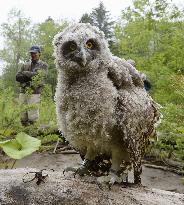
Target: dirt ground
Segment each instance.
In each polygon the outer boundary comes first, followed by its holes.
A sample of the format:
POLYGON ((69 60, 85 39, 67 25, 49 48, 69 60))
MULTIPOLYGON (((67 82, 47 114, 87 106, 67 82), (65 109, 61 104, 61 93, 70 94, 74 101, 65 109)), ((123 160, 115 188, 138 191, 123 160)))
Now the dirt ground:
MULTIPOLYGON (((69 166, 75 167, 79 166, 82 161, 81 160, 79 155, 77 154, 61 154, 41 153, 35 153, 21 160, 17 161, 14 167, 17 168, 22 168, 27 167, 31 168, 44 169, 53 169, 57 171, 60 171, 69 166)), ((142 184, 150 188, 156 188, 180 193, 184 193, 184 185, 182 185, 181 180, 182 176, 166 171, 150 168, 143 166, 142 180, 142 184)), ((129 173, 129 181, 131 182, 133 178, 132 177, 132 173, 129 173)))

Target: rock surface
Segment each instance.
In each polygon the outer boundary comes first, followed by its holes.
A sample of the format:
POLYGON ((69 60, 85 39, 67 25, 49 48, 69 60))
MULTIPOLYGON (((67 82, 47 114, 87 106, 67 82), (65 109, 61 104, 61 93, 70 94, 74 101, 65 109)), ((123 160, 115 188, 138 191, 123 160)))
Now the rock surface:
POLYGON ((22 180, 23 176, 28 172, 33 171, 39 171, 39 170, 28 168, 16 168, 18 169, 6 170, 0 170, 0 204, 3 205, 60 205, 128 205, 184 205, 184 195, 167 191, 142 187, 135 188, 131 187, 123 187, 119 185, 114 185, 111 190, 108 190, 106 186, 102 189, 96 184, 94 178, 87 177, 81 178, 74 178, 72 174, 68 173, 65 177, 61 171, 48 171, 49 176, 45 179, 45 183, 41 183, 40 185, 37 185, 35 180, 31 182, 25 183, 22 180))

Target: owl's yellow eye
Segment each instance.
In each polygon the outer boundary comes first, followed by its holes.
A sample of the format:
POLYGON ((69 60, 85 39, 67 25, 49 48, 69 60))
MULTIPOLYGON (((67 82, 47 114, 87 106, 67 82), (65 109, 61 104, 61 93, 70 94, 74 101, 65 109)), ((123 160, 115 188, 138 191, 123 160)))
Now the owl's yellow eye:
POLYGON ((89 42, 86 43, 86 45, 88 49, 92 49, 94 47, 93 43, 89 41, 89 42))
POLYGON ((77 46, 75 45, 77 44, 71 43, 69 47, 71 51, 72 51, 76 50, 77 46))

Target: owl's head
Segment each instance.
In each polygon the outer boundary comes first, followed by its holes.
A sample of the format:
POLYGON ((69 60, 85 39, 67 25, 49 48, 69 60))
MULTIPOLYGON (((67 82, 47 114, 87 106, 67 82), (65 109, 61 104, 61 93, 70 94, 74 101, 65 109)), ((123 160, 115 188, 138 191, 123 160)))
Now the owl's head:
POLYGON ((54 55, 56 59, 56 63, 58 67, 66 70, 71 70, 85 71, 90 68, 95 64, 100 61, 102 61, 110 55, 110 51, 109 50, 107 41, 105 40, 105 36, 103 32, 101 31, 96 27, 92 26, 89 24, 81 23, 77 23, 79 24, 75 24, 68 27, 62 32, 56 35, 53 42, 54 44, 54 48, 55 50, 54 55))

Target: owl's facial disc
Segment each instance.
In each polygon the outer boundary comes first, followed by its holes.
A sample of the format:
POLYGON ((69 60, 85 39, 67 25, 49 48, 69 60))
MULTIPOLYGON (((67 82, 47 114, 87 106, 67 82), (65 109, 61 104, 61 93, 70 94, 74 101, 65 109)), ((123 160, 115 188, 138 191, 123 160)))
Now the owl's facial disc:
POLYGON ((64 57, 68 60, 70 60, 77 63, 78 64, 83 67, 85 67, 87 63, 88 63, 94 59, 96 55, 96 51, 99 51, 99 47, 97 43, 94 39, 90 39, 86 41, 84 45, 82 43, 79 47, 75 42, 76 41, 69 41, 64 44, 62 48, 63 54, 64 57))

